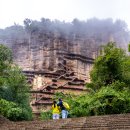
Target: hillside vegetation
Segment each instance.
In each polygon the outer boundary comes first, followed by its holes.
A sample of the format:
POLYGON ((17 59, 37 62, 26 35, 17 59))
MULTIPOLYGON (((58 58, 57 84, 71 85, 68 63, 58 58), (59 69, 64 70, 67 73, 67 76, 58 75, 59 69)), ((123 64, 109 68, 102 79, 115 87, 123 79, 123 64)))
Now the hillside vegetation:
MULTIPOLYGON (((86 86, 89 90, 90 92, 85 94, 78 97, 76 97, 72 95, 64 95, 58 92, 54 98, 58 99, 59 97, 62 98, 70 104, 71 108, 69 112, 69 116, 72 117, 79 117, 86 116, 99 115, 114 114, 129 113, 130 109, 130 61, 130 57, 126 55, 124 51, 121 49, 116 47, 114 43, 111 42, 106 45, 102 47, 102 51, 99 57, 95 60, 93 69, 91 72, 91 83, 87 84, 86 86)), ((50 112, 46 112, 49 114, 47 114, 43 112, 41 115, 42 119, 46 119, 51 118, 49 115, 50 112)))
POLYGON ((21 70, 17 65, 13 64, 12 60, 12 54, 11 50, 7 47, 3 45, 0 44, 0 115, 2 115, 6 117, 11 120, 17 121, 18 120, 29 120, 32 118, 32 114, 29 102, 29 87, 26 80, 25 76, 23 75, 21 70))

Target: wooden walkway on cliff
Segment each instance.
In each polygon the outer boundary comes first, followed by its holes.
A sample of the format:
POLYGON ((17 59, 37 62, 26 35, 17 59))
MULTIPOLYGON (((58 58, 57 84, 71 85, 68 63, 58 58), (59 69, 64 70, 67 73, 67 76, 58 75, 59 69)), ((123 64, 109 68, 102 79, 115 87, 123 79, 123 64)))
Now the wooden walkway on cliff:
POLYGON ((60 91, 64 93, 67 91, 74 91, 82 93, 84 90, 84 92, 88 92, 88 91, 85 87, 85 81, 78 78, 77 77, 75 74, 75 72, 70 69, 66 64, 63 64, 67 62, 66 61, 64 58, 62 58, 63 62, 64 63, 58 63, 58 70, 52 73, 42 72, 24 72, 28 77, 28 79, 33 81, 34 75, 34 74, 38 74, 36 73, 43 75, 43 76, 51 79, 51 82, 49 83, 44 83, 45 85, 40 87, 39 89, 32 89, 31 92, 33 95, 33 99, 31 103, 32 106, 42 106, 46 105, 48 106, 52 105, 53 101, 52 98, 57 91, 60 91))

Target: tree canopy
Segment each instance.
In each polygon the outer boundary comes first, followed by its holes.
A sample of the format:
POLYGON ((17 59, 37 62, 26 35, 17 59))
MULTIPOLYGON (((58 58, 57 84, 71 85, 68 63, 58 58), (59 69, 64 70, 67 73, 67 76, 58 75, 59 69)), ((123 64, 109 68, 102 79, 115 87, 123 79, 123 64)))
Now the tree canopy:
POLYGON ((12 120, 20 120, 31 119, 31 109, 29 103, 29 87, 27 83, 26 78, 23 74, 21 70, 17 65, 13 64, 12 54, 11 50, 7 47, 3 45, 0 44, 0 99, 1 105, 3 102, 3 106, 0 107, 0 114, 5 113, 7 113, 3 116, 5 116, 12 120), (3 101, 4 102, 8 104, 7 107, 11 107, 11 110, 5 108, 5 110, 3 110, 4 105, 3 101), (10 102, 12 102, 17 105, 17 109, 15 109, 9 104, 13 104, 10 102), (16 118, 12 115, 15 113, 17 113, 16 118), (22 118, 18 115, 20 114, 22 117, 22 114, 24 115, 24 118, 22 118), (24 110, 21 109, 25 108, 24 109, 24 110), (22 113, 20 112, 24 112, 22 113))
POLYGON ((113 82, 118 81, 126 83, 129 87, 130 79, 130 59, 121 48, 118 48, 114 45, 116 44, 111 42, 106 45, 108 46, 103 46, 102 45, 101 54, 95 61, 92 72, 91 73, 91 79, 94 89, 100 88, 101 86, 106 85, 112 84, 113 82))

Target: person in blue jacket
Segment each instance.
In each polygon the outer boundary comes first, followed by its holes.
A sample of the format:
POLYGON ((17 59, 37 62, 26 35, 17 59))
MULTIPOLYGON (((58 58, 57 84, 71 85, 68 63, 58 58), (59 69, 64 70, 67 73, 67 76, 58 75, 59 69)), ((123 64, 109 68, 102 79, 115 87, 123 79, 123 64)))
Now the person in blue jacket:
POLYGON ((57 105, 58 106, 60 107, 62 116, 63 119, 67 118, 68 114, 68 112, 66 108, 64 107, 62 99, 59 99, 59 101, 57 105))

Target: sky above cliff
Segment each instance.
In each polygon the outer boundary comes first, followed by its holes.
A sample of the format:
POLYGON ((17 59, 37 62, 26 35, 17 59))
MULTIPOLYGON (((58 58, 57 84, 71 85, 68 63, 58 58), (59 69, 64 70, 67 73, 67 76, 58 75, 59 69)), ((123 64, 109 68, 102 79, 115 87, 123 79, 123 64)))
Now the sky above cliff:
POLYGON ((113 18, 113 20, 119 19, 124 20, 128 25, 129 30, 130 28, 130 0, 0 0, 0 28, 5 28, 5 27, 13 25, 14 23, 22 25, 25 18, 29 18, 35 20, 39 20, 44 17, 44 18, 48 18, 52 20, 57 19, 62 21, 71 22, 74 18, 78 18, 80 20, 86 20, 95 17, 101 19, 109 18, 113 18))

